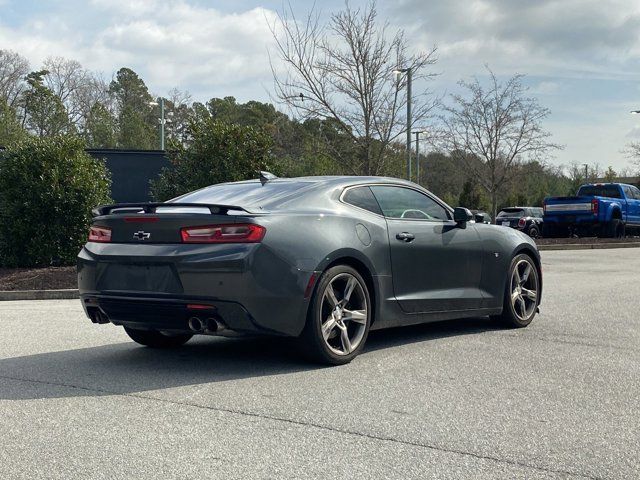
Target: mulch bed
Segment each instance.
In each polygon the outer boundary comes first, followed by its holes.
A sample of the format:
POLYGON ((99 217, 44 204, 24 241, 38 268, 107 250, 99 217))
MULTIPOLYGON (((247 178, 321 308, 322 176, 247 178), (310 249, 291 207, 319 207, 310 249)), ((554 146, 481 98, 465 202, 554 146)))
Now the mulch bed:
POLYGON ((0 268, 0 291, 29 290, 77 289, 77 275, 75 266, 67 267, 53 267, 29 269, 28 268, 6 269, 0 268))

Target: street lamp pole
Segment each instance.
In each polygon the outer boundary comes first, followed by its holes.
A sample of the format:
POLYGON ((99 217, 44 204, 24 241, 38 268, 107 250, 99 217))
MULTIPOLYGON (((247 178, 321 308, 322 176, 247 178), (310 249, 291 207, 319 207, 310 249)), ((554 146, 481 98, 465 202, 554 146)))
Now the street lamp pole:
POLYGON ((407 179, 411 180, 412 173, 411 150, 411 134, 412 114, 411 110, 412 82, 412 67, 394 70, 398 84, 400 75, 400 74, 405 73, 407 74, 407 98, 406 141, 407 175, 407 179))
POLYGON ((420 134, 425 133, 422 131, 414 131, 416 147, 416 183, 421 184, 420 169, 420 157, 419 142, 419 138, 420 134))
POLYGON ((149 102, 149 105, 154 107, 159 105, 160 113, 160 150, 163 151, 165 150, 165 125, 167 121, 165 117, 165 101, 163 97, 158 97, 157 101, 153 101, 149 102))
POLYGON ((160 96, 159 100, 160 110, 161 119, 160 117, 160 150, 163 151, 165 150, 165 107, 164 98, 160 96))
POLYGON ((585 169, 585 183, 588 183, 588 164, 584 163, 586 164, 583 164, 583 165, 585 169))

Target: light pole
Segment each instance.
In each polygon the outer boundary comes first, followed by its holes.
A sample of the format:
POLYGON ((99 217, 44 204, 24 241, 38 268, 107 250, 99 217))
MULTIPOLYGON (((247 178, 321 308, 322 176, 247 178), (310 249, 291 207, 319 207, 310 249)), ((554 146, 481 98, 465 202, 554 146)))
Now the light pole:
POLYGON ((159 104, 160 110, 160 150, 163 151, 165 150, 165 125, 167 121, 165 118, 165 105, 163 97, 159 97, 156 101, 149 102, 149 105, 154 106, 158 106, 159 104))
POLYGON ((585 183, 588 183, 588 164, 584 163, 586 164, 583 164, 583 165, 585 169, 585 183))
POLYGON ((419 140, 419 136, 425 132, 421 130, 417 131, 414 131, 413 134, 415 135, 416 151, 416 183, 421 184, 420 179, 421 181, 420 172, 420 159, 419 140))
POLYGON ((406 146, 407 168, 407 176, 408 180, 411 180, 411 126, 412 122, 411 115, 411 105, 412 71, 412 67, 407 67, 409 68, 397 69, 393 72, 396 76, 396 86, 398 89, 401 73, 407 73, 407 107, 406 146))

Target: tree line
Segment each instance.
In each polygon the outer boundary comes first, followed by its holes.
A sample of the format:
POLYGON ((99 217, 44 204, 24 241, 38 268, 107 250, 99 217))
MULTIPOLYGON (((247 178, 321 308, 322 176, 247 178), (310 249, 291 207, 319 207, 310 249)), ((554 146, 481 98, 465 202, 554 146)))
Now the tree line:
MULTIPOLYGON (((550 111, 529 95, 519 74, 502 81, 487 67, 488 81, 476 79, 461 81, 456 94, 443 98, 426 88, 416 89, 415 85, 429 86, 437 59, 437 48, 412 53, 401 29, 391 33, 387 24, 379 20, 374 2, 361 9, 346 8, 330 16, 324 24, 313 9, 304 20, 296 18, 291 10, 281 12, 272 28, 276 47, 273 58, 274 94, 282 111, 272 104, 255 101, 240 103, 232 96, 195 102, 188 92, 176 88, 164 95, 167 149, 175 168, 153 183, 156 198, 165 198, 208 183, 246 178, 254 175, 256 166, 267 167, 284 176, 324 175, 328 174, 406 176, 405 136, 408 131, 422 130, 426 153, 419 154, 420 178, 413 178, 449 203, 493 212, 507 205, 540 205, 545 196, 573 194, 583 181, 632 175, 632 169, 619 172, 593 164, 585 170, 580 161, 558 168, 547 161, 560 146, 554 143, 543 124, 550 111), (410 80, 414 85, 411 122, 407 122, 406 111, 410 80)), ((8 145, 30 136, 44 138, 68 135, 82 138, 88 148, 159 149, 159 105, 143 79, 133 70, 123 66, 108 80, 71 59, 51 57, 35 70, 18 52, 0 50, 0 145, 8 145)))

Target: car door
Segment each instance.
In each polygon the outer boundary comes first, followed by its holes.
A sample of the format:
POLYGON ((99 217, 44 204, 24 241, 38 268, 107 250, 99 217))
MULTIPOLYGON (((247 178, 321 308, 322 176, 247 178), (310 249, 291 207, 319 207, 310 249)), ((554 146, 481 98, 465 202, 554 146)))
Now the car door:
POLYGON ((640 225, 640 190, 634 186, 628 186, 630 195, 627 200, 629 213, 628 212, 629 217, 628 222, 634 225, 640 225))
POLYGON ((384 185, 372 185, 371 188, 387 221, 390 248, 394 293, 403 311, 410 313, 421 313, 473 309, 481 307, 483 297, 480 288, 482 264, 482 244, 474 223, 468 222, 463 229, 453 221, 450 211, 436 200, 423 192, 406 186, 384 185))

